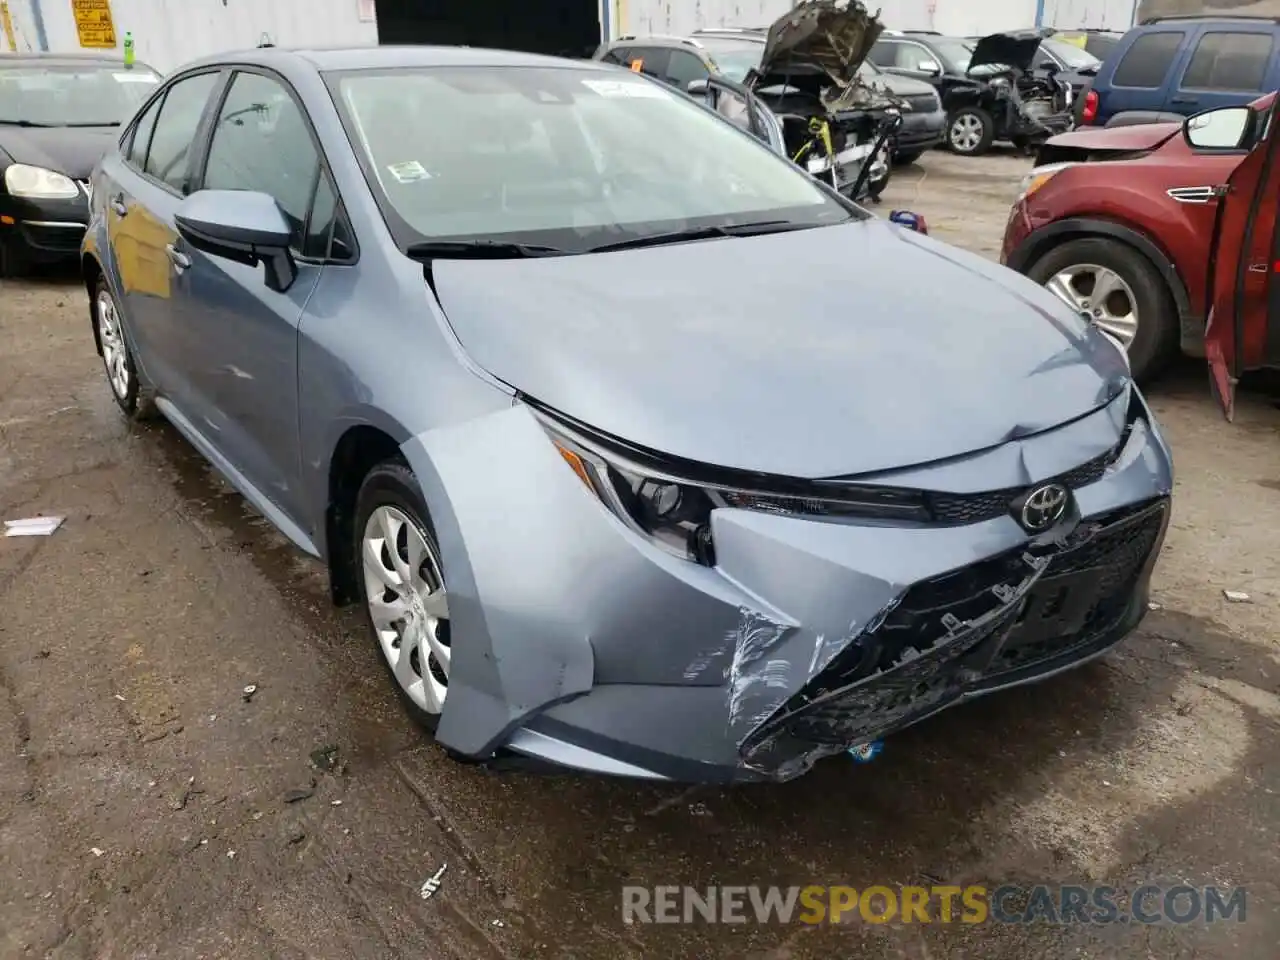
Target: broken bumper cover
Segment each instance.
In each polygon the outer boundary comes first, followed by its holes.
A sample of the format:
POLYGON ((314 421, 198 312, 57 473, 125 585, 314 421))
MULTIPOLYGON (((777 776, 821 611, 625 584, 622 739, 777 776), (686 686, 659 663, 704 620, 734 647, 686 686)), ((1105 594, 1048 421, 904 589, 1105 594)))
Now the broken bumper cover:
POLYGON ((436 737, 459 754, 484 761, 512 752, 565 767, 605 774, 709 782, 790 779, 823 757, 894 732, 967 698, 1048 676, 1099 655, 1135 627, 1145 612, 1150 574, 1168 522, 1172 469, 1167 447, 1135 388, 1105 407, 1066 426, 958 460, 876 476, 873 481, 935 491, 946 524, 852 523, 728 508, 711 514, 717 566, 708 567, 665 554, 603 509, 564 462, 530 411, 522 405, 459 428, 415 437, 403 447, 424 488, 444 553, 454 640, 450 692, 436 737), (1012 518, 1010 502, 1050 478, 1072 489, 1069 515, 1049 532, 1033 538, 1012 518), (514 458, 521 470, 476 470, 476 464, 514 458))

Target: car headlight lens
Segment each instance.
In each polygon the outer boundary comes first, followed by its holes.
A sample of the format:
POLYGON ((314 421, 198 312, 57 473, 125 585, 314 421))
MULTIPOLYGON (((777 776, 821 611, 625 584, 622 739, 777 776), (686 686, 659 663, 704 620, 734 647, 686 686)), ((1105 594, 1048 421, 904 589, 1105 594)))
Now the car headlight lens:
POLYGON ((1022 179, 1018 196, 1014 203, 1025 200, 1040 189, 1059 173, 1075 165, 1075 163, 1065 163, 1051 164, 1035 168, 1022 179))
POLYGON ((7 192, 13 196, 38 199, 72 199, 80 195, 79 188, 72 179, 60 173, 48 169, 22 164, 12 164, 5 170, 4 179, 7 192))
MULTIPOLYGON (((708 566, 716 564, 710 513, 717 508, 737 508, 781 515, 820 518, 863 518, 927 521, 930 515, 920 491, 828 481, 808 481, 762 476, 751 487, 713 479, 681 477, 654 464, 641 463, 542 413, 536 414, 561 456, 587 488, 624 524, 670 554, 708 566)), ((715 468, 700 468, 707 473, 715 468)))

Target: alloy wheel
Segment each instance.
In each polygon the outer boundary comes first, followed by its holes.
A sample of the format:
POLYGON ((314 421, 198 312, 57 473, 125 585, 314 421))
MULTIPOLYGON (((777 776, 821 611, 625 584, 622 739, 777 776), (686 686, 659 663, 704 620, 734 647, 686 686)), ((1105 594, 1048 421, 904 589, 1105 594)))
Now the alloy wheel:
POLYGON ((412 702, 430 715, 441 713, 447 693, 451 656, 448 606, 439 557, 418 526, 399 508, 384 504, 371 513, 365 527, 362 550, 363 569, 368 607, 381 649, 398 683, 412 702))
POLYGON ((1137 335, 1139 320, 1134 292, 1127 282, 1114 270, 1094 264, 1077 264, 1060 271, 1050 278, 1046 287, 1076 311, 1088 317, 1093 324, 1109 335, 1128 351, 1137 335))
POLYGON ((977 149, 983 139, 983 124, 981 118, 971 113, 962 113, 954 119, 949 129, 949 140, 952 146, 957 152, 970 153, 977 149))
POLYGON ((122 401, 128 397, 131 377, 127 351, 117 310, 112 296, 103 289, 97 294, 96 307, 99 339, 102 349, 102 357, 110 385, 117 398, 122 401))

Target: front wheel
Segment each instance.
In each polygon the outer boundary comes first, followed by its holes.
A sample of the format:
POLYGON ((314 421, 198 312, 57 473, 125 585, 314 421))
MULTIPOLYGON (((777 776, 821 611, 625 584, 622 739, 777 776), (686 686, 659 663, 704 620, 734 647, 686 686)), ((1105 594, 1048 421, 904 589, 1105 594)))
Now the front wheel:
POLYGON ((134 420, 147 419, 155 414, 152 392, 142 384, 134 357, 128 343, 118 305, 104 278, 98 277, 92 307, 97 345, 103 360, 106 376, 115 401, 127 417, 134 420))
POLYGON ((1090 237, 1068 241, 1045 254, 1026 271, 1029 277, 1044 286, 1110 336, 1126 350, 1135 380, 1144 381, 1158 374, 1177 350, 1179 330, 1177 311, 1167 283, 1148 258, 1128 244, 1110 238, 1090 237))
POLYGON ((374 642, 407 712, 417 723, 434 733, 448 694, 452 649, 448 600, 439 548, 419 484, 409 467, 397 458, 380 464, 367 475, 357 497, 354 544, 359 587, 374 642))
POLYGON ((948 120, 947 133, 947 144, 952 151, 960 155, 973 156, 984 153, 991 147, 994 137, 994 125, 991 116, 984 110, 974 107, 960 109, 952 113, 948 120))

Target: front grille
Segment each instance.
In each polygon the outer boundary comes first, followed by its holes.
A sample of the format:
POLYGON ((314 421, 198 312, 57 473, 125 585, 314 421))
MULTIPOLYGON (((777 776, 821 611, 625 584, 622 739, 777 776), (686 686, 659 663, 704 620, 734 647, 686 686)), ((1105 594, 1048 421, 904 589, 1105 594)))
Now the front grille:
MULTIPOLYGON (((930 514, 936 522, 957 525, 976 523, 1007 515, 1013 501, 1030 488, 1019 487, 969 494, 931 492, 926 494, 930 514)), ((1110 450, 1073 469, 1042 482, 1057 482, 1073 490, 1098 482, 1115 456, 1115 450, 1110 450)))
POLYGON ((937 95, 933 93, 910 95, 904 98, 912 111, 922 113, 932 113, 940 109, 940 105, 937 95))
POLYGON ((1113 641, 1112 634, 1127 614, 1132 595, 1164 528, 1167 500, 1160 500, 1081 525, 1061 546, 1013 551, 911 586, 880 623, 854 640, 815 678, 742 745, 745 756, 767 752, 780 744, 838 746, 867 742, 914 722, 966 694, 1011 681, 1013 674, 1052 670, 1113 641))

